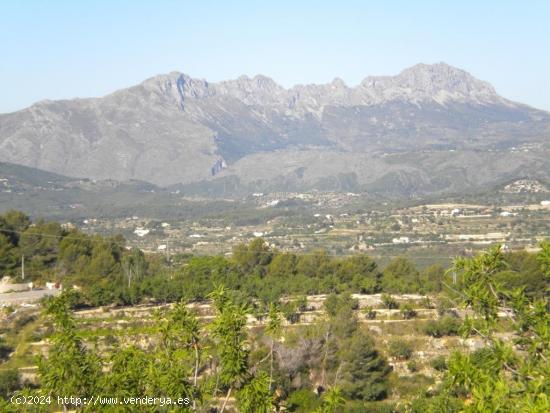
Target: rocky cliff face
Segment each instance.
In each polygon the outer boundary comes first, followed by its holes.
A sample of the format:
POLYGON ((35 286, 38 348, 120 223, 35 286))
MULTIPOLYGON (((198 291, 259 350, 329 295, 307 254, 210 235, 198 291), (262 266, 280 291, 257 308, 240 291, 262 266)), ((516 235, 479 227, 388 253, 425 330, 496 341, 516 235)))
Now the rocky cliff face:
POLYGON ((445 189, 425 168, 437 159, 445 176, 457 175, 457 179, 469 179, 474 186, 479 180, 469 177, 471 168, 508 158, 508 168, 489 164, 489 181, 509 178, 513 175, 546 175, 544 159, 536 157, 546 155, 550 125, 550 114, 505 99, 497 94, 490 84, 476 79, 462 70, 441 63, 433 65, 418 64, 395 76, 367 77, 356 87, 348 87, 340 78, 323 85, 299 85, 287 90, 265 75, 212 83, 176 72, 151 78, 138 85, 101 98, 40 102, 25 110, 0 116, 0 160, 31 166, 66 175, 93 178, 138 179, 162 185, 197 182, 233 176, 249 185, 261 179, 264 184, 286 182, 303 188, 319 186, 319 182, 334 181, 339 173, 351 174, 357 186, 368 189, 378 178, 410 189, 404 192, 445 189), (228 163, 222 168, 212 169, 221 159, 228 163), (463 164, 451 161, 458 154, 463 164), (520 155, 513 148, 526 148, 520 155), (302 171, 297 177, 293 172, 298 169, 302 171))

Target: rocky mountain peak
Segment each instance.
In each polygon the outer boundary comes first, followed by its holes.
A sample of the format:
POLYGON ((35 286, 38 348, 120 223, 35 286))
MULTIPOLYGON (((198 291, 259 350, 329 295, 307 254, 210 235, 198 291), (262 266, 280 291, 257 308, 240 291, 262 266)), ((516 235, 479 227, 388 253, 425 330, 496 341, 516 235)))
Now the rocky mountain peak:
POLYGON ((452 101, 461 103, 478 104, 509 104, 506 100, 500 97, 489 83, 477 79, 465 71, 449 65, 445 63, 427 64, 420 63, 404 70, 395 76, 372 76, 365 78, 359 87, 365 97, 375 103, 381 103, 385 101, 397 100, 406 101, 413 103, 434 102, 444 105, 452 101))
POLYGON ((402 85, 434 93, 444 90, 451 92, 497 95, 494 89, 489 83, 477 79, 465 71, 444 63, 440 63, 429 65, 421 63, 404 70, 396 77, 402 85))
POLYGON ((213 95, 215 92, 211 87, 210 83, 203 79, 197 79, 181 72, 174 71, 167 74, 159 75, 150 78, 138 85, 133 87, 115 92, 113 96, 117 97, 121 100, 126 102, 130 99, 137 98, 140 104, 147 106, 162 106, 169 105, 176 106, 183 110, 184 102, 188 99, 198 99, 213 95))

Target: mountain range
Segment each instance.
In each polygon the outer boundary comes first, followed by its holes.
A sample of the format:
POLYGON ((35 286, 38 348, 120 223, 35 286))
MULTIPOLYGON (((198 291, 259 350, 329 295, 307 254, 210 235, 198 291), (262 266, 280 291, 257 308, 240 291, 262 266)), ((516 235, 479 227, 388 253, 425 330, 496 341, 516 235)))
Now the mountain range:
POLYGON ((479 80, 462 70, 442 63, 431 65, 419 64, 404 70, 396 76, 369 76, 356 86, 348 86, 340 78, 323 85, 300 85, 287 89, 264 75, 212 83, 177 72, 152 77, 138 85, 117 91, 104 97, 39 102, 17 112, 0 115, 0 160, 73 177, 96 179, 138 180, 191 193, 205 193, 215 196, 256 191, 323 190, 363 191, 382 195, 408 198, 441 193, 468 191, 524 177, 550 180, 550 113, 500 97, 489 83, 479 80))

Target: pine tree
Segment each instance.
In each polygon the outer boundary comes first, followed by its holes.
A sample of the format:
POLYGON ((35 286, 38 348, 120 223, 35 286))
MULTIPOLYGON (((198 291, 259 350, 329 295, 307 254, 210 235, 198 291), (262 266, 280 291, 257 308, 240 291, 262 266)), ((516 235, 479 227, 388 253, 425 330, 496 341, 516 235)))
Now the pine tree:
POLYGON ((273 378, 274 360, 274 347, 275 339, 281 334, 282 328, 282 318, 280 313, 275 305, 271 303, 269 307, 268 314, 268 318, 267 323, 265 329, 270 338, 270 366, 269 383, 268 388, 271 392, 273 378))
MULTIPOLYGON (((94 353, 87 349, 77 334, 75 321, 71 310, 72 292, 67 290, 57 297, 50 299, 46 305, 46 314, 52 318, 55 328, 55 332, 51 338, 51 344, 47 357, 40 357, 38 361, 38 368, 40 376, 40 381, 42 390, 53 397, 77 396, 84 397, 91 397, 98 394, 102 373, 100 360, 94 353)), ((64 411, 69 407, 63 404, 64 411)))
POLYGON ((216 348, 220 361, 220 367, 219 377, 221 384, 227 388, 227 392, 222 406, 220 412, 224 411, 228 400, 233 390, 240 387, 246 382, 249 377, 248 366, 248 357, 249 351, 247 342, 246 324, 248 309, 245 305, 236 305, 227 295, 227 290, 223 287, 219 287, 209 296, 213 299, 213 303, 217 313, 216 317, 210 326, 213 336, 216 341, 216 348))
POLYGON ((388 388, 387 378, 392 369, 387 362, 378 352, 375 348, 373 340, 363 331, 359 330, 355 333, 340 350, 340 356, 343 364, 342 367, 341 378, 339 381, 343 392, 348 398, 368 401, 384 399, 387 396, 388 388))
POLYGON ((264 372, 260 372, 241 388, 237 394, 237 400, 241 413, 265 413, 272 412, 274 407, 274 401, 269 386, 271 379, 264 372))

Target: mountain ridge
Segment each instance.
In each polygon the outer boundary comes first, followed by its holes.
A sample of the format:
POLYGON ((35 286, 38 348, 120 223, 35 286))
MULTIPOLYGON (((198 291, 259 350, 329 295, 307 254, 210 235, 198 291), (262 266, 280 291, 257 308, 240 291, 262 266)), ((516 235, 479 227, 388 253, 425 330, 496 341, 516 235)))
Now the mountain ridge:
POLYGON ((349 86, 339 78, 335 78, 331 83, 317 84, 297 84, 289 88, 285 88, 266 75, 258 74, 252 77, 242 75, 235 79, 213 82, 192 77, 182 72, 174 71, 167 74, 154 76, 137 85, 148 88, 157 87, 164 81, 164 88, 171 88, 175 84, 182 101, 186 98, 202 98, 214 96, 218 94, 236 97, 248 104, 258 104, 253 100, 257 93, 266 93, 270 96, 262 96, 264 106, 270 97, 280 98, 275 103, 293 108, 298 101, 311 99, 314 94, 323 92, 336 100, 324 102, 328 104, 352 105, 357 104, 368 105, 384 103, 393 99, 410 98, 413 92, 422 93, 419 100, 431 97, 440 103, 447 98, 459 98, 463 100, 467 97, 473 98, 477 103, 514 103, 499 96, 489 83, 477 79, 465 71, 443 63, 439 63, 431 65, 420 63, 402 71, 394 76, 368 76, 355 86, 349 86), (450 96, 436 96, 439 93, 450 90, 450 96), (388 94, 389 87, 394 89, 388 94))
POLYGON ((502 98, 489 83, 477 79, 465 71, 443 63, 433 65, 419 64, 406 69, 394 76, 368 76, 352 88, 337 78, 326 84, 297 85, 286 89, 267 76, 259 75, 212 83, 177 72, 154 76, 134 86, 116 91, 103 97, 39 102, 25 109, 0 116, 0 160, 38 168, 64 175, 96 179, 140 180, 163 186, 207 182, 233 176, 250 186, 254 181, 291 182, 301 188, 315 189, 322 182, 333 182, 340 171, 355 176, 359 188, 370 188, 372 175, 384 182, 397 180, 404 196, 424 191, 445 189, 424 167, 436 159, 454 166, 452 153, 464 155, 464 173, 456 178, 472 180, 470 170, 490 161, 489 179, 511 179, 517 174, 546 178, 549 172, 534 169, 544 165, 550 132, 550 113, 502 98), (406 162, 396 166, 384 155, 409 154, 406 162), (528 156, 515 154, 516 146, 531 152, 528 156), (501 165, 501 159, 507 159, 509 171, 501 165))
MULTIPOLYGON (((234 79, 211 82, 201 78, 195 78, 183 72, 175 71, 150 77, 136 85, 116 90, 100 97, 78 97, 70 99, 45 99, 38 101, 27 107, 14 112, 0 113, 0 117, 27 110, 33 107, 68 102, 95 101, 116 96, 127 91, 142 87, 151 92, 156 88, 165 89, 172 87, 171 83, 175 84, 177 89, 183 86, 185 90, 183 98, 200 98, 211 97, 219 94, 237 97, 251 95, 259 89, 271 93, 287 93, 288 103, 292 106, 297 99, 307 97, 316 91, 361 92, 363 96, 352 96, 351 100, 331 102, 344 105, 363 104, 376 104, 385 103, 379 99, 393 100, 404 96, 387 93, 381 96, 374 96, 377 89, 381 93, 390 86, 400 87, 402 93, 415 91, 425 93, 422 98, 432 97, 433 101, 440 103, 437 94, 454 87, 461 94, 453 97, 465 98, 468 92, 472 97, 479 95, 486 100, 480 99, 476 103, 502 103, 527 107, 550 116, 550 112, 525 104, 512 101, 501 97, 489 82, 480 80, 461 69, 442 62, 433 64, 420 63, 404 69, 396 75, 368 75, 355 86, 348 86, 339 76, 327 83, 298 83, 286 89, 270 77, 262 74, 252 76, 242 75, 234 79), (373 101, 364 100, 357 102, 361 97, 366 100, 370 97, 373 101), (160 85, 164 81, 164 88, 160 85)), ((452 94, 446 98, 453 98, 452 94)))

